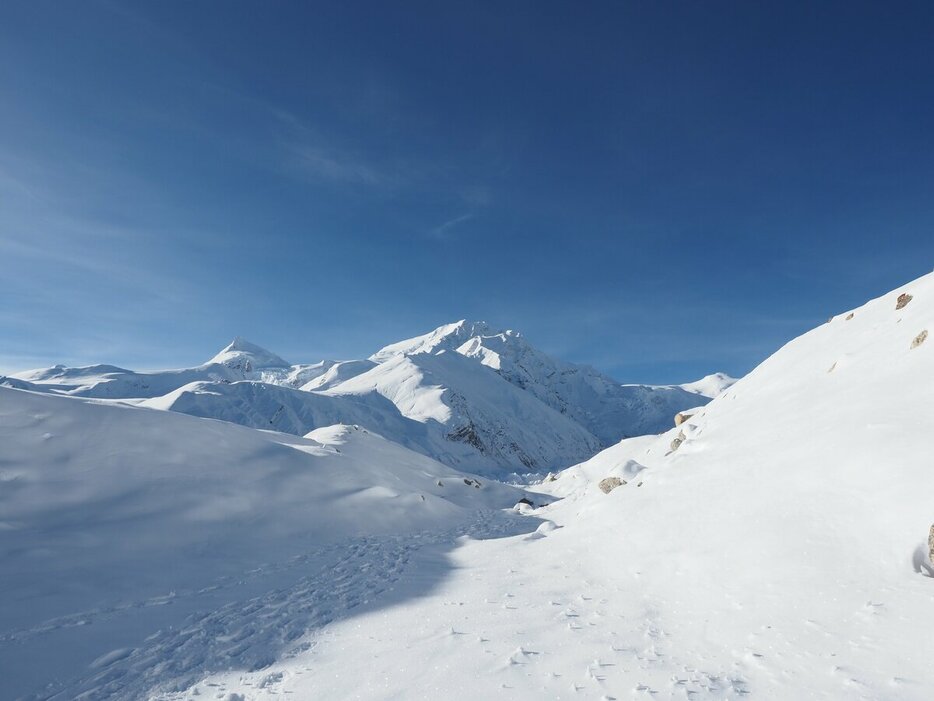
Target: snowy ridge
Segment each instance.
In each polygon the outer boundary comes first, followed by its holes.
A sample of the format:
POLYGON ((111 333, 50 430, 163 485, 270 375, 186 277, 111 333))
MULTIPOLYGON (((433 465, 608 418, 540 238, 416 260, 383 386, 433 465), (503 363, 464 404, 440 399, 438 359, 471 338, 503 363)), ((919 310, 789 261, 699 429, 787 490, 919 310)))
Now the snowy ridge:
POLYGON ((496 331, 485 322, 462 321, 441 327, 428 334, 388 346, 372 356, 373 360, 385 361, 397 355, 434 354, 452 350, 493 370, 510 383, 531 394, 548 406, 572 419, 598 438, 603 446, 610 445, 623 437, 658 432, 668 427, 675 413, 704 402, 695 395, 714 397, 717 390, 711 378, 720 378, 720 387, 729 386, 730 378, 722 374, 709 376, 702 381, 708 393, 700 392, 693 387, 633 385, 624 385, 587 366, 580 366, 554 359, 531 346, 521 333, 512 330, 496 331))
POLYGON ((387 346, 367 360, 332 361, 292 365, 274 353, 239 337, 207 362, 195 368, 142 373, 104 364, 75 369, 60 366, 17 374, 12 380, 29 383, 19 387, 68 395, 121 401, 301 435, 312 429, 334 423, 356 423, 444 463, 485 474, 543 472, 579 462, 624 436, 658 432, 669 426, 673 414, 702 402, 698 393, 671 386, 622 385, 591 368, 558 361, 533 348, 517 331, 496 331, 486 323, 461 320, 418 337, 387 346))

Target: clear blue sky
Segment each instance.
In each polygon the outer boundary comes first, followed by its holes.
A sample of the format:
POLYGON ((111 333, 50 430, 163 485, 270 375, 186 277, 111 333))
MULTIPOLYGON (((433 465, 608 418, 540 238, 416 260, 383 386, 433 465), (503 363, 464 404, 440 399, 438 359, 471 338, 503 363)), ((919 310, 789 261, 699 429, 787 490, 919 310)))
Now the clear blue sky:
POLYGON ((787 340, 835 314, 934 268, 934 3, 580 2, 55 2, 6 0, 0 14, 0 369, 107 362, 138 368, 188 366, 207 359, 238 334, 295 361, 365 356, 385 344, 466 316, 521 330, 538 346, 568 360, 590 363, 624 381, 679 382, 719 369, 742 375, 787 340))

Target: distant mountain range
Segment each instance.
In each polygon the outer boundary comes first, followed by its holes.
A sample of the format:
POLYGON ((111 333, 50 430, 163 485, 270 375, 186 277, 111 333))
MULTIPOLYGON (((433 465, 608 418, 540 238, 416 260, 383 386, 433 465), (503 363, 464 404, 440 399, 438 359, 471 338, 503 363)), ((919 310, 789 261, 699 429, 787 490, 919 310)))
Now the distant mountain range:
POLYGON ((720 372, 686 385, 661 386, 621 384, 594 369, 557 360, 531 346, 520 333, 464 320, 440 327, 424 335, 388 345, 366 359, 295 364, 239 337, 203 365, 193 368, 140 373, 106 364, 72 369, 61 365, 2 378, 0 383, 23 389, 130 403, 299 435, 333 424, 359 425, 448 465, 479 473, 540 472, 575 464, 623 438, 666 430, 677 412, 707 403, 735 381, 720 372))

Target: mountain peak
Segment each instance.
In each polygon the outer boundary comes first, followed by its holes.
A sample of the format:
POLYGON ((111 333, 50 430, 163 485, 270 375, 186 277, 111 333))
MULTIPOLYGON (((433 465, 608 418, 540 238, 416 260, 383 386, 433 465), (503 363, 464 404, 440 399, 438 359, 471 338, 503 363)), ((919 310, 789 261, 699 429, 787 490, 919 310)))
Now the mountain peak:
POLYGON ((496 330, 484 321, 471 321, 463 318, 459 321, 443 325, 426 334, 408 339, 386 346, 369 358, 376 362, 381 362, 397 354, 412 355, 418 353, 436 353, 442 350, 454 351, 468 339, 479 336, 488 336, 504 333, 496 330))
POLYGON ((242 369, 248 372, 254 370, 269 368, 276 368, 289 367, 289 363, 275 354, 259 346, 248 341, 241 336, 237 336, 222 350, 210 360, 207 364, 223 364, 229 367, 242 369))

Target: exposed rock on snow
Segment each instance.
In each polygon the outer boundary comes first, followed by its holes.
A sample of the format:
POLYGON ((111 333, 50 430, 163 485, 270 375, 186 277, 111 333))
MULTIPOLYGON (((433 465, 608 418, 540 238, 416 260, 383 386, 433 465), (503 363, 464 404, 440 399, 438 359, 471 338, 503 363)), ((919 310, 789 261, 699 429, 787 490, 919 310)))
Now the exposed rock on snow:
POLYGON ((913 298, 912 294, 904 293, 899 295, 896 305, 895 309, 899 310, 905 307, 913 298))
POLYGON ((688 420, 696 414, 702 409, 700 408, 696 408, 683 411, 676 414, 674 418, 674 424, 676 427, 688 420))
POLYGON ((615 476, 611 476, 603 479, 599 483, 600 490, 606 494, 608 494, 616 488, 628 483, 615 476))
POLYGON ((671 441, 670 448, 671 451, 676 451, 683 444, 686 439, 686 437, 683 430, 677 434, 677 436, 671 441))
POLYGON ((928 334, 928 330, 922 330, 913 340, 910 347, 912 350, 924 343, 927 338, 928 334))

